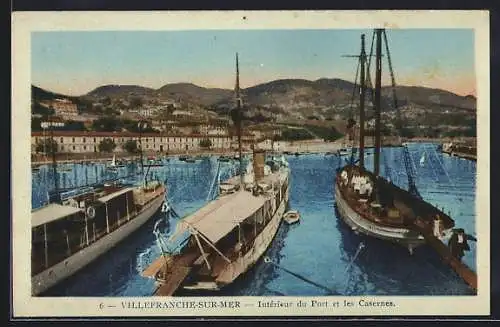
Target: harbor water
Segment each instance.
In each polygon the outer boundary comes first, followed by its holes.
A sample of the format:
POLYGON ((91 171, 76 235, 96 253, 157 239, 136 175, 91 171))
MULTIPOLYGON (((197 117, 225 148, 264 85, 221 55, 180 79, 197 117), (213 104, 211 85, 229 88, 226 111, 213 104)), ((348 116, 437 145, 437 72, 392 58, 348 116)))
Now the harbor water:
MULTIPOLYGON (((404 247, 353 233, 336 215, 334 205, 334 178, 336 169, 345 163, 345 159, 332 154, 305 154, 298 156, 287 156, 291 169, 290 207, 301 212, 300 224, 290 225, 282 224, 266 255, 275 265, 261 260, 244 276, 217 295, 252 296, 278 295, 293 296, 309 296, 335 294, 352 295, 469 295, 473 292, 441 259, 429 246, 418 247, 411 256, 404 247)), ((159 212, 153 219, 106 254, 44 295, 59 296, 150 296, 155 289, 154 280, 140 276, 141 272, 161 254, 151 229, 158 219, 165 220, 165 234, 172 233, 179 219, 159 212)), ((435 144, 414 143, 408 145, 416 174, 416 185, 423 198, 451 215, 457 227, 464 228, 467 233, 476 236, 475 199, 476 163, 437 152, 435 144)), ((215 157, 207 157, 192 163, 184 162, 172 157, 163 167, 152 167, 148 174, 153 178, 165 181, 168 189, 167 197, 170 204, 181 217, 195 211, 206 203, 219 163, 215 157)), ((103 164, 75 164, 59 166, 58 176, 60 187, 66 188, 89 184, 105 178, 128 176, 127 180, 138 181, 140 168, 135 165, 120 168, 118 173, 107 171, 103 164)), ((403 188, 407 189, 407 177, 402 158, 402 148, 382 148, 381 173, 403 188)), ((54 188, 52 169, 44 166, 33 172, 32 207, 40 206, 46 199, 47 190, 54 188)), ((462 259, 472 270, 476 271, 476 242, 468 242, 472 250, 462 259)), ((234 174, 237 163, 221 162, 222 179, 234 174)), ((373 157, 370 150, 364 162, 369 169, 373 164, 373 157)))

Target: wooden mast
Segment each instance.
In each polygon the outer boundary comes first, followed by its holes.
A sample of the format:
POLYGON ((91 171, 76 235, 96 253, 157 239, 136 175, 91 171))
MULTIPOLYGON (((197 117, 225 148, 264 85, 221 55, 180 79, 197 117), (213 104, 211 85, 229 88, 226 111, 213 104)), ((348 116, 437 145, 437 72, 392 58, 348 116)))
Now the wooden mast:
POLYGON ((238 53, 236 53, 236 80, 235 87, 237 110, 236 114, 237 120, 236 118, 236 123, 238 142, 239 161, 240 179, 240 184, 243 185, 243 172, 242 149, 241 138, 242 130, 241 132, 242 126, 241 99, 240 93, 239 78, 239 70, 238 53))
POLYGON ((381 113, 381 78, 382 62, 381 58, 382 44, 382 29, 376 29, 376 66, 375 89, 374 99, 375 119, 375 136, 374 169, 374 174, 378 177, 380 173, 380 159, 381 137, 380 133, 381 125, 380 127, 381 113))
POLYGON ((364 149, 365 129, 364 131, 365 125, 365 98, 366 88, 365 81, 366 83, 365 70, 366 57, 365 50, 365 36, 363 33, 361 36, 361 46, 360 65, 361 63, 360 72, 360 107, 359 105, 360 113, 360 121, 359 144, 359 165, 361 169, 364 169, 364 149))
POLYGON ((52 160, 53 166, 52 164, 53 169, 54 179, 54 187, 55 193, 57 196, 57 202, 59 202, 58 189, 58 181, 57 164, 56 155, 57 147, 56 143, 54 139, 54 135, 53 131, 54 125, 53 127, 54 123, 52 120, 49 123, 50 132, 51 138, 51 145, 49 148, 51 152, 52 160))

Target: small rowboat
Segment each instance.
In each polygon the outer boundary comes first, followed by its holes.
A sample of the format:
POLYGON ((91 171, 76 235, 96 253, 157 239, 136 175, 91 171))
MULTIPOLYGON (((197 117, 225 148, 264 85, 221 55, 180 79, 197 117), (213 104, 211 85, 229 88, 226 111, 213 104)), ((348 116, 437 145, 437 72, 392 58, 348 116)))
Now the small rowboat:
POLYGON ((224 194, 230 194, 235 192, 236 191, 236 187, 234 184, 228 183, 221 183, 219 187, 219 188, 221 195, 224 194))
POLYGON ((300 216, 300 215, 297 210, 292 210, 290 211, 289 211, 284 214, 284 221, 290 225, 299 222, 300 216))

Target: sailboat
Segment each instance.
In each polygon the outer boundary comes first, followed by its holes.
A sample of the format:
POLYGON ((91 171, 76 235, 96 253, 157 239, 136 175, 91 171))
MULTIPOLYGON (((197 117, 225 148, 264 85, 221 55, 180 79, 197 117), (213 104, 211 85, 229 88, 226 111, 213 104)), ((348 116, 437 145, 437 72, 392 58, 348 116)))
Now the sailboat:
MULTIPOLYGON (((404 190, 383 177, 380 173, 381 141, 381 89, 382 67, 382 37, 384 37, 386 48, 386 53, 393 83, 393 91, 395 92, 394 80, 385 30, 376 28, 375 33, 376 39, 376 73, 375 86, 373 90, 373 102, 375 114, 375 133, 374 164, 373 171, 368 170, 364 162, 365 150, 364 146, 365 128, 365 98, 367 91, 367 82, 372 83, 369 79, 369 65, 365 51, 365 40, 363 34, 361 38, 361 52, 358 56, 360 67, 359 142, 359 157, 358 164, 351 158, 350 162, 337 170, 335 181, 335 203, 338 215, 353 231, 376 238, 400 244, 407 248, 411 254, 416 247, 426 243, 431 234, 440 241, 450 236, 455 223, 452 218, 437 208, 423 200, 417 190, 411 173, 407 173, 409 180, 409 190, 404 190)), ((405 164, 412 160, 404 146, 403 150, 405 164)), ((354 134, 354 128, 350 128, 349 133, 354 134)))
POLYGON ((143 183, 139 185, 126 185, 116 181, 107 181, 98 183, 94 185, 65 190, 60 190, 58 185, 57 162, 53 153, 54 190, 48 196, 48 205, 32 210, 31 219, 32 238, 31 243, 31 291, 34 296, 44 293, 86 266, 120 242, 150 219, 160 208, 164 202, 166 191, 165 185, 158 181, 149 181, 144 177, 143 183))
POLYGON ((420 160, 420 166, 421 166, 423 167, 425 163, 425 152, 424 152, 421 157, 420 160))
POLYGON ((120 161, 119 163, 116 159, 116 155, 114 154, 112 159, 110 163, 107 167, 108 170, 117 171, 117 168, 121 168, 126 166, 120 161))
POLYGON ((171 237, 165 239, 156 234, 162 255, 143 272, 143 276, 155 279, 157 286, 154 296, 166 296, 175 295, 182 291, 217 291, 222 289, 244 275, 262 256, 273 240, 282 222, 285 211, 288 204, 290 171, 284 157, 279 160, 268 159, 264 150, 253 147, 253 155, 247 167, 243 170, 241 135, 241 100, 239 86, 239 78, 238 55, 236 54, 236 107, 232 116, 238 132, 240 174, 227 180, 219 185, 219 195, 196 212, 182 219, 171 237))

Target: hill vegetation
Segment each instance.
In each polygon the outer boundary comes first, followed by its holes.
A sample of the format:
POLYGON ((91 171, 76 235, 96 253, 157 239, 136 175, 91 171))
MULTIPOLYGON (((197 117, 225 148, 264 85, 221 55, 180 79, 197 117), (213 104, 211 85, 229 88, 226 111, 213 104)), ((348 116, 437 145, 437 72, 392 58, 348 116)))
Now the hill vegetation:
MULTIPOLYGON (((343 132, 338 126, 352 116, 356 116, 358 100, 351 97, 359 91, 352 82, 340 79, 321 78, 313 81, 304 79, 280 79, 248 87, 241 90, 245 120, 255 124, 270 122, 281 123, 287 121, 303 122, 312 121, 327 123, 325 127, 313 127, 308 130, 325 139, 334 139, 339 132, 343 132)), ((172 83, 156 89, 135 85, 107 85, 101 86, 82 96, 67 96, 44 90, 36 86, 32 86, 32 112, 43 116, 49 114, 46 108, 39 105, 40 101, 58 98, 67 98, 77 104, 79 112, 123 120, 122 114, 147 107, 159 108, 157 115, 163 119, 170 119, 175 110, 208 117, 228 117, 230 111, 235 105, 233 90, 217 88, 206 88, 190 83, 172 83)), ((396 86, 395 91, 398 105, 406 130, 414 130, 417 135, 454 132, 470 134, 475 129, 476 113, 476 99, 473 95, 461 96, 444 90, 415 86, 396 86)), ((383 119, 388 125, 393 125, 396 118, 392 87, 382 87, 383 119)), ((371 119, 373 115, 369 95, 367 101, 367 120, 371 119)), ((290 137, 306 137, 307 131, 299 135, 290 137)), ((116 129, 127 128, 123 122, 116 129)))

